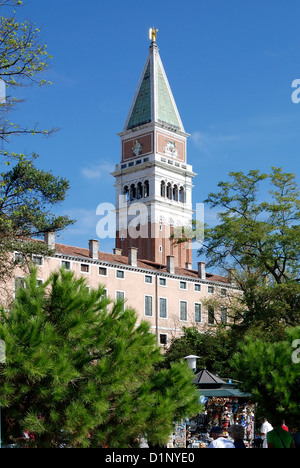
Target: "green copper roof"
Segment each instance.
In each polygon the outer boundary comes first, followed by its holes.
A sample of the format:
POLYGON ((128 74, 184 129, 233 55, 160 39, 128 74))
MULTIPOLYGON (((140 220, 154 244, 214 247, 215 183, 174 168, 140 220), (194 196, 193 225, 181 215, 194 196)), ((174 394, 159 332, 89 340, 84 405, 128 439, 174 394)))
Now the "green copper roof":
POLYGON ((159 54, 157 45, 152 43, 144 69, 132 106, 125 125, 125 130, 130 130, 150 122, 159 122, 171 126, 184 132, 184 129, 170 88, 168 82, 159 54))
POLYGON ((175 126, 180 128, 180 126, 171 98, 165 79, 160 66, 158 66, 158 120, 175 126))
POLYGON ((145 73, 138 95, 128 123, 127 130, 143 124, 147 123, 151 121, 151 98, 150 75, 150 61, 145 73))

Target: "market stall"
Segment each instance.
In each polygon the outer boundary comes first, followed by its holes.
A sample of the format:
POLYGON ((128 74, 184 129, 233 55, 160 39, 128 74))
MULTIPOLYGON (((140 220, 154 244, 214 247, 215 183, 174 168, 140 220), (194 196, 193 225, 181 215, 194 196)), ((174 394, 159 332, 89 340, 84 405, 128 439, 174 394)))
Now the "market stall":
POLYGON ((230 380, 227 382, 204 369, 197 374, 193 382, 198 387, 200 400, 204 405, 205 409, 203 413, 187 422, 187 446, 193 448, 199 447, 202 448, 209 444, 210 440, 209 436, 210 430, 213 426, 219 426, 223 427, 225 437, 229 437, 228 430, 229 426, 236 424, 242 425, 245 430, 245 441, 247 446, 251 447, 254 439, 255 431, 254 423, 255 419, 255 406, 251 401, 251 395, 243 393, 238 389, 238 385, 230 380))

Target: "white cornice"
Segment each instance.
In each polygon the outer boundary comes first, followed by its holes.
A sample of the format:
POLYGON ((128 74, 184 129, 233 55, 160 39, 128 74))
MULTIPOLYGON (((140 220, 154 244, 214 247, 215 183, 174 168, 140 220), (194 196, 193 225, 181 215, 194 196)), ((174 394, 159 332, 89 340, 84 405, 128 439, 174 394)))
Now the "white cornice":
MULTIPOLYGON (((231 284, 209 280, 205 280, 198 277, 193 278, 187 275, 181 275, 171 274, 167 272, 163 271, 157 271, 140 267, 134 267, 130 265, 126 265, 115 262, 111 262, 84 257, 75 256, 66 254, 55 253, 55 258, 62 260, 69 260, 73 262, 93 264, 99 266, 105 266, 110 268, 123 270, 126 271, 131 271, 137 273, 149 274, 150 275, 164 277, 171 279, 183 280, 205 285, 213 285, 230 289, 237 290, 239 288, 231 284)), ((53 257, 46 257, 49 259, 53 259, 53 257)), ((165 268, 164 264, 161 266, 165 268)))

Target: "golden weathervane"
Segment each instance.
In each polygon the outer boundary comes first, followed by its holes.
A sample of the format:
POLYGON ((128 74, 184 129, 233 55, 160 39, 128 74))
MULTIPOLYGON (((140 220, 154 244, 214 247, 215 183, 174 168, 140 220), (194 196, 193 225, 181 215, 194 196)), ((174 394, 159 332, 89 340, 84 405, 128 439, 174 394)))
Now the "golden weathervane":
POLYGON ((157 35, 158 29, 156 28, 150 28, 149 31, 149 38, 152 42, 156 42, 157 35))

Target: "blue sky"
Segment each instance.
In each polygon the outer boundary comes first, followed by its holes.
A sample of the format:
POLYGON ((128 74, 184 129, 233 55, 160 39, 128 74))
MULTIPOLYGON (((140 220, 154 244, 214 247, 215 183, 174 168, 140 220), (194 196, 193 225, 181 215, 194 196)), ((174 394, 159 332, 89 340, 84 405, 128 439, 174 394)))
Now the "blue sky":
MULTIPOLYGON (((191 134, 188 144, 188 160, 197 174, 193 196, 194 203, 203 201, 210 191, 216 191, 218 182, 226 179, 231 170, 247 171, 254 169, 269 171, 271 166, 282 167, 284 171, 299 174, 300 120, 300 105, 291 101, 293 79, 300 79, 300 51, 299 30, 300 2, 296 0, 226 0, 186 0, 116 1, 88 0, 27 0, 25 7, 20 10, 22 17, 35 21, 41 29, 42 38, 53 56, 52 65, 45 78, 53 82, 52 86, 22 90, 22 95, 26 100, 15 117, 30 124, 38 122, 42 128, 59 127, 60 131, 48 139, 37 137, 17 138, 10 147, 15 151, 37 152, 40 156, 39 166, 69 179, 71 186, 68 198, 60 209, 78 220, 77 224, 60 235, 60 242, 86 247, 88 239, 96 237, 96 208, 100 202, 114 202, 114 178, 109 174, 120 158, 120 142, 117 133, 122 130, 148 53, 148 29, 153 26, 159 29, 157 42, 165 69, 186 131, 191 134)), ((102 250, 111 251, 114 245, 113 240, 101 240, 102 250)), ((213 220, 213 215, 207 211, 207 221, 213 220)))

